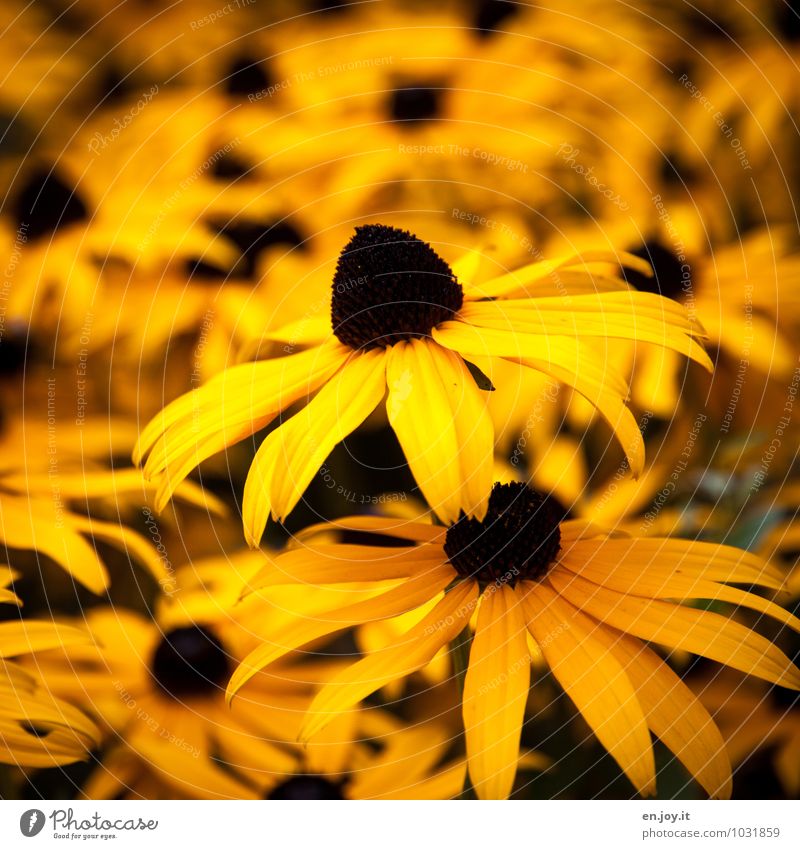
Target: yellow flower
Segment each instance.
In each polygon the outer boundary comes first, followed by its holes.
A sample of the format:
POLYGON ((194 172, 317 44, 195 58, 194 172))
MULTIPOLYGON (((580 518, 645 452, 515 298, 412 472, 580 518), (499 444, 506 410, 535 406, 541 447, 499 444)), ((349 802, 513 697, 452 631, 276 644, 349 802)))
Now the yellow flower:
POLYGON ((650 731, 669 747, 710 795, 730 795, 730 768, 719 732, 696 698, 659 656, 641 641, 651 641, 672 650, 686 650, 787 687, 800 689, 800 673, 783 653, 762 636, 719 614, 679 604, 672 600, 711 599, 751 608, 799 631, 800 621, 772 602, 723 582, 780 588, 782 579, 754 556, 727 546, 681 540, 610 536, 583 520, 560 522, 561 512, 549 499, 519 483, 494 486, 485 520, 463 518, 449 528, 375 517, 357 517, 337 522, 335 527, 385 535, 410 542, 406 548, 316 544, 281 554, 251 585, 256 589, 280 583, 325 584, 357 580, 391 582, 381 595, 359 600, 355 594, 338 610, 318 618, 300 618, 254 651, 235 672, 228 687, 229 699, 260 670, 292 650, 338 630, 372 620, 396 617, 436 599, 435 607, 393 645, 371 653, 334 676, 315 697, 302 728, 301 739, 308 740, 338 714, 391 681, 420 669, 461 633, 478 610, 464 686, 463 711, 471 779, 480 798, 505 798, 514 781, 530 673, 529 633, 571 701, 641 794, 655 793, 655 767, 650 731))
POLYGON ((263 440, 250 469, 244 490, 243 515, 247 543, 257 545, 270 514, 280 521, 291 511, 331 450, 368 417, 388 393, 385 410, 418 485, 434 512, 445 522, 456 522, 461 512, 483 518, 492 479, 494 437, 484 393, 469 366, 472 358, 505 359, 550 375, 576 389, 594 404, 614 429, 636 474, 643 465, 643 442, 636 421, 625 405, 627 386, 603 365, 584 341, 616 337, 650 342, 678 351, 710 367, 710 362, 695 338, 701 331, 687 319, 682 306, 655 295, 630 291, 619 279, 589 272, 586 263, 626 262, 647 270, 638 259, 606 252, 539 262, 481 283, 473 280, 483 257, 475 251, 453 269, 428 245, 406 231, 379 225, 359 227, 340 257, 329 300, 310 306, 308 316, 276 335, 290 352, 299 343, 313 346, 288 356, 234 367, 168 405, 142 432, 133 457, 138 464, 146 454, 145 476, 159 480, 157 506, 162 508, 179 482, 202 460, 262 429, 293 404, 316 392, 316 397, 263 440))
MULTIPOLYGON (((446 725, 430 721, 407 726, 386 711, 372 709, 338 717, 314 743, 296 751, 296 763, 285 775, 271 774, 263 769, 252 769, 248 774, 261 797, 269 799, 320 800, 329 799, 450 799, 462 793, 467 764, 463 757, 449 757, 448 752, 452 741, 446 725)), ((173 798, 176 793, 175 785, 159 774, 157 770, 124 747, 116 747, 105 761, 105 770, 94 772, 83 791, 86 798, 173 798)), ((178 797, 197 797, 196 793, 184 787, 178 797)), ((541 766, 542 758, 525 758, 531 766, 541 766)))
MULTIPOLYGON (((233 712, 225 704, 224 689, 230 673, 253 646, 266 607, 260 598, 233 617, 230 612, 241 582, 265 561, 263 553, 245 551, 241 556, 203 560, 175 572, 172 591, 159 601, 153 619, 122 607, 95 607, 83 617, 95 646, 66 646, 36 653, 35 665, 52 692, 95 717, 103 730, 107 748, 87 791, 103 796, 103 787, 126 782, 131 770, 151 776, 169 788, 164 795, 177 794, 191 798, 259 798, 263 782, 274 781, 296 770, 299 756, 295 742, 299 723, 311 695, 311 684, 330 674, 328 661, 301 667, 289 660, 258 680, 233 712)), ((300 602, 295 593, 290 593, 294 605, 300 602)))
MULTIPOLYGON (((42 678, 36 669, 27 670, 18 662, 30 653, 67 645, 81 645, 89 642, 89 636, 84 630, 41 620, 25 620, 20 617, 18 621, 11 620, 0 622, 0 750, 0 763, 29 767, 52 767, 86 759, 99 740, 99 730, 84 713, 50 693, 47 680, 42 678)), ((22 604, 10 587, 19 576, 7 567, 0 565, 0 603, 22 604)))

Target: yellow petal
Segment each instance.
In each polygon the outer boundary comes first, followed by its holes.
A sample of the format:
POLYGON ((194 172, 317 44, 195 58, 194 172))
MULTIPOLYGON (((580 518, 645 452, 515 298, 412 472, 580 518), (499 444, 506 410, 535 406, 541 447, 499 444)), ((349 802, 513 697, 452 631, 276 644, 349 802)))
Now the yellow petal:
POLYGON ((276 441, 279 445, 276 460, 281 466, 281 475, 272 476, 270 490, 273 517, 282 522, 299 500, 308 485, 334 447, 364 421, 381 401, 386 391, 385 366, 385 350, 368 351, 354 356, 329 380, 306 406, 269 435, 264 442, 276 441))
POLYGON ((543 584, 531 585, 523 600, 531 633, 541 649, 553 674, 602 744, 616 760, 641 795, 655 794, 655 761, 646 719, 633 687, 623 667, 596 636, 597 623, 560 599, 550 586, 543 584))
POLYGON ((734 621, 715 613, 619 593, 597 585, 565 570, 555 569, 548 575, 553 586, 573 604, 598 619, 620 630, 674 649, 685 650, 789 688, 800 689, 800 672, 783 653, 767 639, 734 621))
POLYGON ((363 515, 365 516, 351 516, 309 526, 295 535, 295 540, 302 543, 321 533, 326 535, 333 531, 360 531, 419 542, 436 542, 443 539, 445 532, 443 527, 403 518, 363 515))
POLYGON ((471 581, 462 581, 450 590, 432 611, 398 640, 397 644, 371 654, 334 676, 319 692, 311 704, 300 734, 301 741, 306 741, 325 726, 336 716, 395 679, 408 676, 428 663, 439 650, 464 628, 474 607, 478 593, 477 585, 471 581))
POLYGON ((415 480, 432 508, 445 523, 456 522, 462 509, 467 515, 481 518, 485 515, 491 486, 493 462, 493 429, 485 401, 462 359, 456 354, 428 341, 415 339, 392 346, 388 359, 387 378, 389 390, 387 409, 389 421, 395 431, 415 480))
POLYGON ((91 643, 91 638, 87 632, 71 626, 53 622, 34 620, 0 622, 0 657, 8 657, 67 646, 91 643))
POLYGON ((268 424, 280 411, 313 392, 342 366, 351 350, 337 343, 324 345, 288 357, 237 366, 228 369, 205 385, 176 399, 152 420, 144 430, 134 451, 134 461, 138 464, 149 450, 145 471, 146 478, 164 478, 158 492, 163 500, 163 491, 172 492, 193 467, 228 445, 240 441, 268 424))
POLYGON ((476 630, 472 642, 463 695, 463 709, 469 770, 473 786, 480 799, 506 799, 510 795, 517 769, 521 732, 530 679, 530 657, 527 646, 527 628, 519 598, 511 587, 501 585, 494 591, 488 590, 483 593, 478 613, 476 630))
POLYGON ((94 593, 102 593, 109 583, 107 570, 98 557, 93 546, 71 527, 68 519, 73 516, 59 502, 21 499, 3 495, 0 499, 0 537, 8 547, 41 552, 54 560, 78 581, 94 593))
MULTIPOLYGON (((601 562, 595 559, 582 561, 573 551, 561 559, 563 566, 590 581, 618 592, 649 598, 660 598, 680 600, 695 599, 717 600, 751 609, 773 618, 795 630, 800 632, 800 620, 776 604, 753 593, 701 578, 681 575, 680 564, 671 569, 663 563, 663 555, 654 545, 652 557, 655 562, 637 558, 632 566, 631 561, 619 560, 601 562)), ((734 552, 739 550, 720 545, 718 550, 727 548, 734 552)), ((672 549, 668 542, 669 557, 673 557, 672 549)), ((692 543, 684 543, 689 551, 692 543)))
MULTIPOLYGON (((580 253, 569 254, 550 260, 544 260, 535 262, 470 288, 469 296, 474 299, 515 297, 538 294, 543 282, 552 276, 558 281, 562 276, 564 268, 579 270, 585 282, 584 287, 576 291, 596 291, 594 277, 586 263, 601 263, 632 268, 649 277, 653 272, 651 265, 641 258, 626 252, 597 249, 580 253)), ((624 281, 614 281, 620 283, 622 288, 626 287, 624 281)))
POLYGON ((283 552, 248 581, 247 591, 251 592, 271 586, 292 583, 325 584, 377 581, 407 578, 423 564, 432 566, 447 563, 447 556, 439 546, 409 547, 382 547, 341 544, 318 544, 283 552))
POLYGON ((598 627, 595 634, 623 665, 635 689, 651 730, 679 759, 710 796, 718 798, 729 798, 732 790, 731 766, 722 736, 708 712, 675 672, 652 651, 634 638, 598 627))
POLYGON ((667 583, 674 577, 696 580, 720 581, 758 585, 778 590, 783 586, 783 575, 758 556, 735 547, 713 543, 669 538, 609 538, 605 539, 571 541, 562 558, 565 567, 601 584, 606 576, 619 575, 622 580, 637 578, 640 569, 653 578, 667 583))
POLYGON ((276 642, 266 642, 250 653, 242 662, 233 674, 227 688, 226 699, 230 702, 241 687, 263 668, 289 652, 319 638, 362 623, 398 615, 422 604, 447 586, 456 574, 452 567, 443 565, 436 567, 426 567, 407 581, 380 595, 329 612, 316 614, 313 619, 298 619, 293 625, 286 627, 275 638, 276 642))

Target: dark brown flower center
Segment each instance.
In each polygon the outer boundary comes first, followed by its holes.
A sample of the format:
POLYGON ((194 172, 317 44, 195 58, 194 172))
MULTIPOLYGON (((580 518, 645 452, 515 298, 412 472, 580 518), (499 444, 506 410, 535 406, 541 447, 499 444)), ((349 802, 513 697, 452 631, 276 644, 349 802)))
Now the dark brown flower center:
POLYGON ((429 245, 407 231, 384 225, 368 225, 359 227, 340 255, 334 278, 331 315, 333 332, 341 342, 357 350, 386 347, 406 339, 428 337, 435 326, 453 317, 463 304, 463 291, 449 266, 429 245))
POLYGON ((654 272, 652 277, 631 269, 624 269, 624 276, 627 282, 639 291, 657 294, 678 301, 691 289, 691 279, 687 263, 679 258, 674 251, 656 240, 650 240, 630 252, 650 263, 654 272))
POLYGON ((400 86, 391 93, 389 99, 389 111, 392 121, 401 123, 414 124, 438 118, 441 112, 443 96, 445 92, 441 82, 437 83, 420 81, 400 86))
POLYGON ((169 695, 177 699, 195 696, 210 695, 220 690, 226 683, 231 671, 228 654, 220 641, 206 628, 193 625, 166 632, 155 651, 151 663, 151 674, 160 688, 169 695))
POLYGON ((505 23, 507 19, 514 16, 520 8, 519 4, 510 0, 477 0, 473 14, 473 25, 479 38, 487 38, 492 35, 495 30, 505 23))
POLYGON ((342 782, 334 782, 324 776, 316 775, 295 775, 275 787, 266 798, 273 800, 342 800, 346 799, 342 791, 342 782))
POLYGON ((554 562, 560 549, 560 523, 566 513, 555 499, 520 483, 494 484, 485 518, 480 521, 463 517, 448 529, 444 548, 451 563, 461 576, 474 579, 484 586, 494 583, 506 583, 513 587, 519 580, 537 580, 544 576, 554 562))
POLYGON ((89 216, 88 208, 80 194, 54 170, 41 169, 35 172, 27 181, 16 199, 12 210, 19 224, 20 241, 24 241, 50 235, 58 229, 80 221, 86 220, 89 216))

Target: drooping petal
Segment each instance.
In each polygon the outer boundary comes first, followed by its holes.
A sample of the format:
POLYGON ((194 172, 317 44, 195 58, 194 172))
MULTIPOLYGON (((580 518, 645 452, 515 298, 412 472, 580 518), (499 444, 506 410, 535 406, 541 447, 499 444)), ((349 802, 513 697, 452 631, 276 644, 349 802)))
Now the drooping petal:
POLYGON ((485 401, 462 359, 452 352, 428 341, 413 339, 393 346, 388 357, 387 378, 389 389, 387 408, 389 421, 395 431, 415 480, 432 508, 445 523, 454 523, 462 512, 480 519, 485 515, 492 478, 493 460, 493 429, 485 401))
POLYGON ((98 540, 102 540, 141 562, 158 582, 169 578, 169 572, 165 559, 153 545, 145 538, 129 528, 117 523, 101 521, 90 517, 71 513, 67 521, 75 530, 83 532, 98 540))
POLYGON ((6 658, 38 651, 43 651, 64 646, 90 644, 92 640, 88 632, 69 625, 41 620, 16 621, 0 622, 0 657, 6 658))
POLYGON ((149 451, 144 473, 148 478, 161 477, 169 482, 169 492, 173 491, 193 466, 225 447, 247 437, 269 423, 280 411, 313 392, 343 365, 352 352, 346 346, 331 342, 310 350, 277 359, 239 365, 228 369, 203 386, 176 399, 153 418, 142 433, 134 450, 134 460, 138 465, 149 451))
POLYGON ((450 323, 434 330, 434 338, 443 345, 458 351, 465 357, 490 354, 512 359, 518 364, 548 375, 573 388, 590 402, 610 424, 628 457, 632 471, 637 476, 644 467, 644 442, 636 419, 625 404, 630 390, 626 383, 598 352, 578 339, 555 336, 517 334, 511 325, 502 331, 473 327, 463 323, 450 323))
POLYGON ((329 535, 333 531, 359 531, 423 543, 424 542, 434 543, 443 540, 445 529, 437 525, 403 518, 363 515, 365 516, 351 516, 312 525, 295 534, 295 540, 302 543, 319 534, 329 535))
POLYGON ((327 584, 389 580, 407 578, 425 564, 432 567, 447 562, 447 556, 439 546, 412 547, 399 548, 341 544, 316 544, 284 552, 273 559, 248 582, 247 593, 273 586, 290 583, 327 584))
MULTIPOLYGON (((277 443, 275 462, 281 466, 281 473, 272 477, 269 492, 272 516, 282 522, 294 507, 326 458, 337 444, 360 425, 382 400, 386 390, 385 367, 385 351, 381 349, 364 352, 353 357, 328 381, 305 407, 285 422, 265 439, 264 451, 270 452, 270 443, 277 443)), ((254 497, 252 488, 245 489, 245 497, 254 497)))
MULTIPOLYGON (((583 291, 594 292, 599 288, 595 282, 595 278, 586 263, 600 263, 626 267, 634 269, 647 276, 652 276, 652 267, 642 258, 626 252, 598 249, 579 253, 569 254, 549 260, 537 261, 503 275, 465 289, 467 297, 474 300, 484 298, 503 298, 539 295, 547 278, 558 280, 566 273, 566 269, 577 270, 575 288, 567 290, 571 293, 583 291), (579 283, 583 283, 582 288, 577 288, 579 283)), ((615 288, 626 288, 624 281, 614 279, 615 288)))
POLYGON ((96 594, 102 593, 108 586, 109 581, 107 569, 98 557, 94 547, 73 528, 68 520, 71 515, 61 503, 54 500, 28 499, 2 495, 0 499, 0 537, 7 547, 41 552, 54 560, 80 583, 96 594))
MULTIPOLYGON (((434 725, 430 723, 421 723, 405 729, 400 733, 387 732, 385 736, 385 747, 367 765, 352 776, 349 789, 354 799, 375 798, 394 798, 405 791, 411 792, 433 772, 452 742, 445 725, 434 725)), ((317 734, 313 742, 317 741, 321 735, 317 734)))
POLYGON ((556 591, 545 583, 531 585, 523 600, 529 627, 555 677, 603 745, 615 759, 642 796, 655 793, 655 760, 646 720, 632 684, 621 664, 596 635, 597 623, 561 599, 556 591))
POLYGON ((615 592, 564 570, 553 569, 548 578, 556 589, 573 604, 597 619, 622 631, 673 649, 685 650, 789 688, 800 689, 800 672, 783 653, 767 639, 736 622, 716 613, 615 592))
POLYGON ((318 613, 311 619, 297 619, 294 624, 284 627, 274 641, 265 641, 245 658, 233 674, 227 688, 226 698, 230 702, 241 687, 263 668, 288 653, 314 640, 366 622, 399 615, 422 604, 447 586, 454 578, 455 572, 448 564, 432 568, 427 566, 408 580, 382 594, 336 609, 326 614, 318 613))
POLYGON ((519 597, 511 587, 502 584, 494 591, 485 591, 481 598, 464 687, 463 710, 470 777, 479 799, 506 799, 511 792, 518 765, 521 732, 530 679, 530 657, 527 646, 527 628, 519 597))
POLYGON ((595 634, 622 663, 633 685, 651 730, 679 759, 711 797, 729 798, 732 790, 731 766, 722 735, 708 712, 675 672, 650 649, 634 638, 598 626, 595 634))
POLYGON ((324 685, 311 704, 301 732, 301 740, 306 741, 331 721, 338 714, 351 708, 359 702, 391 681, 412 674, 430 661, 437 652, 465 627, 474 608, 478 595, 477 585, 471 581, 463 581, 452 588, 432 611, 398 640, 397 644, 368 655, 345 669, 324 685))
POLYGON ((563 565, 597 583, 604 583, 606 579, 633 580, 648 578, 662 581, 665 585, 674 578, 752 584, 778 590, 783 587, 783 577, 778 570, 756 555, 734 547, 707 542, 655 537, 651 538, 615 538, 573 541, 565 550, 563 565))
MULTIPOLYGON (((795 630, 800 632, 800 620, 773 602, 755 594, 711 580, 682 574, 680 564, 673 567, 663 563, 664 549, 668 549, 670 562, 675 556, 668 540, 663 546, 639 546, 640 557, 649 547, 652 552, 653 560, 608 560, 608 553, 602 560, 582 559, 573 551, 561 560, 564 567, 592 582, 619 592, 643 597, 681 600, 696 599, 717 600, 751 609, 771 617, 795 630)), ((682 548, 691 551, 691 542, 683 542, 682 548)), ((718 550, 738 551, 726 546, 719 546, 718 550)), ((728 554, 728 562, 734 560, 736 554, 728 554)))
MULTIPOLYGON (((496 356, 520 356, 515 353, 519 339, 528 336, 549 336, 618 338, 650 343, 674 350, 696 361, 709 371, 713 370, 713 364, 695 337, 703 335, 700 326, 690 321, 683 306, 661 296, 635 291, 623 291, 573 296, 566 298, 536 298, 523 300, 474 302, 465 304, 459 313, 459 321, 442 323, 433 337, 441 340, 440 333, 453 329, 459 323, 489 331, 486 335, 496 356)), ((486 353, 486 342, 483 349, 475 353, 486 353)))
POLYGON ((258 799, 258 794, 248 785, 238 780, 230 771, 222 769, 205 752, 196 753, 186 741, 185 747, 168 743, 144 725, 140 725, 137 731, 129 736, 127 742, 149 767, 170 784, 178 787, 192 797, 207 799, 258 799), (169 745, 169 756, 168 761, 164 755, 164 747, 169 745))

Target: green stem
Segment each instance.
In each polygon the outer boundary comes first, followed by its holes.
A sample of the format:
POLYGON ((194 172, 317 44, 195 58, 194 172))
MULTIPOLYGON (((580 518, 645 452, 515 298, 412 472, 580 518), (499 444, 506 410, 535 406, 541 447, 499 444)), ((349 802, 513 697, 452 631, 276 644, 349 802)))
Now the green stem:
MULTIPOLYGON (((450 650, 455 678, 459 696, 463 701, 464 685, 468 667, 472 635, 469 626, 466 626, 450 644, 450 650)), ((468 766, 465 772, 465 782, 461 793, 457 798, 461 800, 473 800, 477 798, 471 783, 468 766)))

